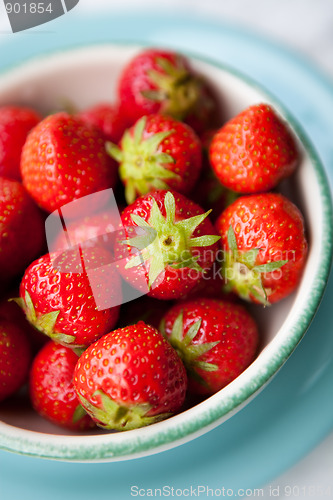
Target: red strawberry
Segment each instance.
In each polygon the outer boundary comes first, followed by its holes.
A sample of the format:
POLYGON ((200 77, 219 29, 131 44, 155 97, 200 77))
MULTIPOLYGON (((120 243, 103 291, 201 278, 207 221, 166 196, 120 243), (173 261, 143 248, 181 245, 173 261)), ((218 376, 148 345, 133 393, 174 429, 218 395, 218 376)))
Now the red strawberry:
POLYGON ((179 354, 185 365, 188 375, 189 391, 198 394, 213 394, 228 384, 244 371, 254 359, 257 350, 259 339, 257 326, 254 320, 244 307, 238 304, 211 299, 198 299, 177 304, 171 308, 164 318, 160 327, 163 334, 179 354))
POLYGON ((120 176, 125 186, 125 196, 128 203, 132 203, 137 196, 143 195, 154 189, 173 189, 184 194, 188 194, 196 182, 200 173, 202 159, 201 154, 201 143, 192 129, 182 122, 157 114, 142 117, 132 128, 125 132, 120 144, 120 148, 109 142, 107 148, 110 155, 120 163, 120 176))
POLYGON ((20 165, 20 160, 22 148, 29 132, 43 118, 34 110, 26 107, 10 106, 0 107, 0 176, 17 180, 21 180, 20 165))
POLYGON ((74 390, 73 379, 74 368, 78 360, 78 355, 69 348, 50 341, 41 349, 35 358, 32 365, 30 375, 30 396, 33 407, 41 416, 56 424, 71 430, 85 430, 94 427, 94 424, 81 405, 74 390))
POLYGON ((74 250, 66 252, 58 258, 54 255, 47 254, 31 264, 25 273, 21 283, 19 303, 24 310, 29 321, 38 329, 55 341, 63 345, 73 347, 85 347, 109 331, 117 322, 121 300, 120 293, 120 279, 111 262, 110 254, 103 249, 97 247, 85 249, 82 253, 83 264, 81 264, 80 254, 74 250))
POLYGON ((178 120, 184 121, 193 127, 198 133, 202 133, 207 127, 213 125, 216 119, 218 104, 216 99, 204 78, 193 71, 186 57, 175 52, 156 49, 146 49, 134 57, 124 69, 120 78, 118 92, 123 111, 133 123, 142 116, 153 113, 160 113, 168 115, 178 120))
POLYGON ((106 103, 100 103, 78 113, 77 116, 87 123, 87 124, 95 126, 102 130, 106 138, 110 141, 118 143, 129 124, 127 122, 121 108, 117 105, 106 103))
POLYGON ((16 276, 20 275, 28 264, 42 252, 45 241, 45 235, 44 224, 42 216, 38 209, 26 192, 22 185, 17 181, 6 179, 0 177, 0 268, 1 282, 0 289, 7 282, 16 276))
POLYGON ((224 275, 230 289, 244 299, 259 303, 267 304, 279 301, 294 291, 300 280, 306 259, 308 247, 304 232, 304 224, 302 215, 297 207, 289 200, 280 194, 268 193, 255 195, 242 196, 231 205, 222 213, 217 222, 217 228, 221 235, 221 244, 225 251, 224 260, 224 275))
POLYGON ((140 321, 138 324, 119 329, 107 334, 89 347, 81 356, 76 366, 74 374, 74 385, 81 404, 99 426, 109 429, 128 430, 148 425, 167 418, 180 409, 185 399, 187 380, 185 368, 175 350, 171 347, 158 330, 140 321))
POLYGON ((251 106, 225 124, 213 138, 210 148, 210 161, 220 182, 229 189, 241 193, 256 193, 270 190, 277 185, 279 181, 291 175, 295 169, 299 160, 299 155, 293 135, 288 126, 279 116, 269 104, 259 104, 251 106))
POLYGON ((25 332, 19 326, 0 318, 0 401, 10 396, 20 389, 26 380, 31 360, 31 354, 29 342, 25 332))
POLYGON ((218 236, 208 218, 209 212, 204 213, 201 208, 182 195, 169 191, 162 190, 153 192, 138 199, 124 210, 122 217, 125 235, 122 241, 114 248, 118 261, 119 270, 130 285, 148 295, 155 298, 170 300, 178 298, 186 294, 200 279, 204 270, 211 267, 216 257, 218 236), (131 238, 130 229, 139 227, 146 232, 141 236, 131 238))
POLYGON ((88 125, 80 119, 61 112, 47 117, 35 127, 29 135, 22 152, 21 167, 23 182, 28 192, 42 208, 49 212, 53 211, 74 200, 101 190, 114 187, 117 179, 116 165, 107 154, 105 150, 105 136, 99 129, 88 125))

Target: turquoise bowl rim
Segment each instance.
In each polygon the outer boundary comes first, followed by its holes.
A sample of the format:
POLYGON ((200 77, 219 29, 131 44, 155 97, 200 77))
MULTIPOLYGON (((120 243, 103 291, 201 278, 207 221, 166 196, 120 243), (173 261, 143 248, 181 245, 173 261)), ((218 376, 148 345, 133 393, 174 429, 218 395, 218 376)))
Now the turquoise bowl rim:
MULTIPOLYGON (((208 57, 194 54, 188 51, 181 51, 191 58, 227 72, 240 79, 251 87, 257 90, 282 112, 300 139, 313 165, 319 186, 323 211, 323 238, 319 258, 321 263, 315 282, 314 291, 308 304, 295 319, 288 339, 279 345, 279 350, 272 359, 260 368, 256 376, 248 379, 242 386, 239 392, 229 397, 223 397, 218 393, 195 407, 195 411, 188 410, 165 421, 139 430, 123 433, 82 436, 52 435, 17 428, 8 424, 0 424, 0 449, 35 457, 59 460, 85 462, 124 460, 148 455, 168 449, 188 441, 208 431, 221 423, 235 413, 256 395, 273 377, 292 353, 306 332, 320 304, 327 283, 332 261, 333 241, 333 213, 331 193, 325 170, 315 149, 300 124, 277 98, 263 86, 247 75, 229 65, 218 62, 208 57)), ((8 73, 13 69, 32 61, 74 50, 94 47, 117 46, 145 47, 151 45, 144 42, 120 42, 74 44, 61 50, 50 50, 30 58, 19 64, 7 65, 0 74, 8 73)))

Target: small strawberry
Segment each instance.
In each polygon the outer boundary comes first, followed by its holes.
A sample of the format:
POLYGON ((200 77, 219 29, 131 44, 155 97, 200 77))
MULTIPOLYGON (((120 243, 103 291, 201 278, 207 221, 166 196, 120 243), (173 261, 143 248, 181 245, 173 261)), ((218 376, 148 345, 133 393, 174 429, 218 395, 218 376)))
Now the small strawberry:
POLYGON ((3 285, 15 277, 20 275, 28 264, 41 253, 44 248, 45 238, 44 222, 40 211, 31 199, 22 185, 18 182, 0 177, 0 272, 1 278, 0 291, 3 285))
POLYGON ((38 414, 55 424, 71 430, 85 430, 94 427, 93 421, 87 414, 81 405, 74 390, 73 379, 74 369, 78 360, 78 355, 70 348, 57 344, 50 340, 39 352, 33 361, 30 373, 30 396, 33 407, 38 414))
POLYGON ((44 210, 51 212, 72 201, 95 192, 114 187, 117 180, 117 171, 115 162, 108 156, 105 150, 105 136, 99 129, 88 125, 83 121, 64 112, 49 116, 39 123, 29 135, 23 149, 21 159, 21 171, 24 185, 32 197, 44 210))
POLYGON ((172 189, 184 194, 188 194, 196 182, 200 172, 202 159, 201 152, 201 143, 192 129, 187 125, 174 119, 157 114, 153 114, 139 119, 134 126, 126 131, 120 143, 120 148, 109 142, 107 148, 110 155, 120 163, 119 171, 121 179, 125 186, 125 196, 128 203, 132 203, 136 197, 157 189, 172 189))
POLYGON ((118 143, 129 124, 127 122, 120 106, 118 105, 106 103, 100 103, 77 113, 78 117, 88 124, 98 127, 104 134, 107 140, 118 143))
POLYGON ((308 247, 304 231, 304 223, 302 215, 297 207, 289 200, 281 194, 267 193, 262 194, 243 196, 238 199, 223 212, 217 221, 216 225, 221 237, 221 243, 224 250, 224 275, 230 289, 244 299, 258 303, 267 304, 279 301, 295 290, 301 278, 307 254, 308 247))
POLYGON ((270 190, 277 185, 279 181, 291 175, 295 169, 299 160, 299 155, 293 135, 287 124, 279 116, 271 106, 266 104, 257 104, 249 107, 226 123, 215 135, 210 146, 210 161, 220 182, 229 189, 241 193, 256 193, 270 190))
POLYGON ((124 241, 118 243, 115 248, 116 255, 120 272, 129 284, 152 297, 167 300, 176 299, 186 294, 202 276, 203 271, 211 267, 216 257, 218 236, 208 218, 209 212, 204 213, 201 208, 182 195, 170 191, 160 190, 141 197, 123 211, 122 219, 125 235, 124 241), (138 227, 145 231, 145 235, 132 238, 128 230, 134 227, 138 227))
POLYGON ((227 385, 245 370, 255 357, 259 340, 258 329, 255 321, 243 306, 221 300, 207 299, 197 299, 177 304, 170 309, 163 319, 160 328, 164 336, 177 351, 183 361, 188 373, 188 387, 190 392, 197 394, 213 394, 227 385))
POLYGON ((27 136, 31 129, 37 125, 43 118, 34 110, 26 107, 12 106, 2 106, 0 109, 0 176, 17 180, 21 180, 20 163, 21 152, 27 136))
POLYGON ((175 52, 150 48, 145 50, 134 56, 124 69, 119 81, 118 92, 122 110, 133 123, 146 114, 159 113, 167 115, 189 124, 197 133, 201 133, 215 122, 218 111, 218 105, 217 100, 205 79, 191 68, 189 62, 186 57, 175 52))
POLYGON ((154 423, 169 417, 180 409, 185 399, 187 383, 186 372, 182 362, 176 352, 157 330, 141 321, 138 324, 119 329, 107 334, 89 347, 80 357, 74 372, 74 386, 82 405, 98 425, 106 429, 125 430, 134 429, 154 423))
POLYGON ((25 331, 17 325, 0 318, 0 402, 13 394, 20 389, 25 382, 27 378, 31 360, 31 355, 30 344, 25 331))
POLYGON ((63 345, 73 347, 85 347, 109 331, 117 323, 119 312, 119 305, 121 301, 120 279, 111 262, 110 254, 102 248, 86 248, 82 253, 83 263, 81 263, 81 254, 73 250, 67 251, 61 256, 47 254, 31 264, 26 271, 21 283, 19 304, 25 312, 28 320, 38 329, 55 341, 63 345))

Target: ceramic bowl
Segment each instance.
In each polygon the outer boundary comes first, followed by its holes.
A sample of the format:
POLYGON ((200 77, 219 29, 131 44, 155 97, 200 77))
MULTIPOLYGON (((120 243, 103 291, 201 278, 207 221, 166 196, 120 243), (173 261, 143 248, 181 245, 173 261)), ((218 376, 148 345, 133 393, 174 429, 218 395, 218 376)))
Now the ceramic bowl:
MULTIPOLYGON (((195 438, 227 420, 248 403, 271 380, 293 351, 305 333, 318 307, 325 288, 330 267, 332 251, 332 213, 330 192, 324 170, 314 149, 293 117, 265 90, 251 80, 228 67, 188 55, 194 68, 205 74, 220 95, 223 102, 225 119, 233 116, 251 104, 262 102, 271 103, 289 123, 297 136, 302 156, 301 164, 292 179, 283 186, 304 214, 309 242, 309 252, 302 280, 296 292, 284 300, 267 309, 256 307, 255 312, 259 321, 262 339, 261 349, 257 358, 241 375, 226 387, 204 401, 166 420, 144 428, 120 433, 105 432, 99 430, 85 434, 76 434, 65 431, 44 420, 31 410, 24 396, 10 399, 0 405, 0 448, 27 455, 69 461, 111 461, 140 457, 168 449, 195 438)), ((15 103, 34 106, 44 113, 50 112, 64 101, 69 101, 80 110, 103 100, 110 101, 115 95, 117 78, 125 62, 143 47, 136 46, 99 45, 72 49, 65 52, 48 54, 11 69, 0 76, 0 104, 15 103)))

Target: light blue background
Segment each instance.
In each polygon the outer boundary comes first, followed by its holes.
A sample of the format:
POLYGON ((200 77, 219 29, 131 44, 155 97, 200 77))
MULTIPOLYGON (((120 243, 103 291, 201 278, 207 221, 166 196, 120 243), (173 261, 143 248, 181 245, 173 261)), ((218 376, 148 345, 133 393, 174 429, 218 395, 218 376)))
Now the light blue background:
MULTIPOLYGON (((315 320, 298 348, 272 382, 242 411, 218 428, 188 444, 161 454, 137 460, 106 464, 69 464, 47 461, 0 452, 0 498, 14 500, 21 498, 25 500, 46 498, 50 500, 63 498, 84 499, 100 498, 121 500, 130 498, 130 485, 137 485, 143 488, 160 488, 166 485, 181 488, 205 484, 211 488, 251 488, 264 486, 297 461, 333 429, 333 404, 332 391, 333 369, 333 346, 331 305, 333 292, 333 283, 331 279, 325 296, 315 320)), ((333 108, 333 90, 329 82, 305 61, 285 50, 252 35, 223 25, 185 18, 142 16, 134 15, 124 17, 76 19, 73 24, 70 14, 47 25, 50 32, 38 33, 29 32, 6 36, 6 43, 1 46, 0 66, 5 67, 45 51, 91 42, 122 40, 142 40, 153 45, 163 44, 189 50, 232 65, 253 77, 274 93, 302 124, 320 154, 332 182, 333 178, 333 125, 331 115, 333 108)))

